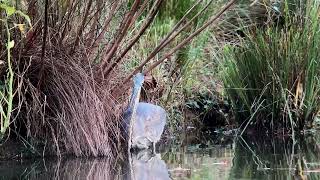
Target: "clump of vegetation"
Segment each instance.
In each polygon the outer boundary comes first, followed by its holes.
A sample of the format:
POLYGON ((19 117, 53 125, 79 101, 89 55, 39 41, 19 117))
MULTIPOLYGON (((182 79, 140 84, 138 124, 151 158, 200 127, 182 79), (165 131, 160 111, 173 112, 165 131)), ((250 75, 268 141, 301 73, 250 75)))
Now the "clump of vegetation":
MULTIPOLYGON (((61 155, 69 153, 79 156, 106 156, 111 157, 121 149, 122 136, 121 131, 121 115, 126 103, 130 79, 136 73, 142 71, 147 74, 156 68, 180 49, 187 45, 190 41, 207 27, 218 19, 235 1, 233 0, 207 21, 196 29, 188 29, 192 22, 206 10, 205 3, 198 1, 191 8, 147 55, 137 63, 133 63, 129 53, 152 24, 164 1, 160 0, 130 0, 118 1, 111 0, 67 1, 32 0, 28 1, 5 2, 16 9, 20 9, 29 16, 33 28, 26 28, 20 31, 9 29, 9 33, 4 33, 3 24, 1 24, 1 39, 10 39, 0 42, 1 57, 10 57, 13 63, 11 72, 9 67, 10 63, 2 69, 1 74, 5 74, 7 69, 17 77, 14 81, 9 76, 9 82, 13 84, 2 91, 2 93, 17 94, 16 98, 12 100, 12 109, 10 106, 11 102, 4 97, 2 106, 3 110, 8 107, 8 113, 13 113, 4 124, 4 128, 9 128, 4 137, 10 137, 11 131, 32 146, 36 143, 42 145, 44 154, 47 149, 54 150, 55 155, 61 155), (131 63, 135 66, 124 74, 123 66, 131 63), (182 38, 177 40, 177 36, 183 32, 189 32, 182 38), (12 48, 10 34, 16 45, 12 48), (11 48, 6 52, 6 47, 11 48)), ((19 16, 12 16, 9 25, 20 24, 19 27, 26 27, 21 25, 26 21, 19 16)), ((0 13, 8 15, 8 11, 0 13)))
POLYGON ((224 48, 224 54, 225 60, 223 64, 224 69, 222 76, 227 94, 230 99, 237 114, 237 122, 244 128, 251 126, 258 128, 264 128, 276 130, 282 128, 294 130, 300 130, 311 126, 320 109, 320 70, 320 53, 319 49, 320 35, 320 2, 312 0, 311 1, 295 2, 285 1, 281 10, 284 20, 283 24, 273 23, 263 28, 250 28, 245 31, 245 38, 241 39, 237 46, 226 45, 224 48))

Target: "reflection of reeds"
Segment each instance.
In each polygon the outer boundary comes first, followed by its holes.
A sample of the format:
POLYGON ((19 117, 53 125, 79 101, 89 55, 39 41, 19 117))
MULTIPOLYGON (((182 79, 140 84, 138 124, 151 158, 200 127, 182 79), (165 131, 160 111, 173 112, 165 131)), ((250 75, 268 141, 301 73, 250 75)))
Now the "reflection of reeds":
POLYGON ((233 166, 230 174, 232 178, 269 179, 287 179, 296 178, 319 179, 319 174, 309 173, 318 167, 307 165, 319 161, 319 147, 316 146, 316 141, 317 137, 302 137, 296 140, 290 138, 276 137, 278 138, 264 137, 254 137, 250 136, 250 138, 246 137, 239 139, 236 143, 235 152, 233 162, 233 166))
POLYGON ((177 149, 173 146, 170 150, 162 155, 162 158, 166 161, 170 174, 173 179, 227 179, 232 163, 232 159, 234 154, 232 149, 228 147, 214 146, 210 146, 207 148, 200 148, 195 144, 184 147, 184 146, 177 149))
POLYGON ((0 179, 28 179, 32 180, 43 179, 64 179, 68 180, 75 179, 100 180, 108 180, 119 179, 120 173, 114 163, 115 162, 111 162, 109 158, 93 159, 60 159, 42 160, 31 162, 33 161, 27 161, 19 163, 15 162, 8 162, 1 166, 1 175, 0 179))
POLYGON ((83 160, 79 159, 75 159, 73 160, 69 160, 58 162, 53 166, 54 170, 54 179, 77 179, 98 180, 108 180, 117 179, 118 172, 115 171, 112 163, 107 159, 96 159, 92 160, 84 159, 83 160))

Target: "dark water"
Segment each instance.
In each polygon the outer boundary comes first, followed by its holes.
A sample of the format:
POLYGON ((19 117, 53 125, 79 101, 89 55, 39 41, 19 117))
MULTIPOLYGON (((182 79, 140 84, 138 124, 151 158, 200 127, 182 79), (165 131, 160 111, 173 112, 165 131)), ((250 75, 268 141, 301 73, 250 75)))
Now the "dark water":
POLYGON ((159 180, 166 179, 193 179, 197 180, 208 179, 272 179, 320 179, 320 137, 313 135, 301 137, 294 140, 289 136, 285 137, 263 137, 252 135, 248 137, 239 137, 233 139, 229 137, 220 137, 225 145, 217 145, 215 140, 206 139, 205 141, 193 140, 184 141, 184 145, 161 145, 160 149, 161 153, 153 156, 150 152, 146 151, 133 155, 126 161, 111 161, 103 158, 93 159, 37 160, 0 162, 0 179, 99 179, 126 179, 149 180, 155 179, 159 180))

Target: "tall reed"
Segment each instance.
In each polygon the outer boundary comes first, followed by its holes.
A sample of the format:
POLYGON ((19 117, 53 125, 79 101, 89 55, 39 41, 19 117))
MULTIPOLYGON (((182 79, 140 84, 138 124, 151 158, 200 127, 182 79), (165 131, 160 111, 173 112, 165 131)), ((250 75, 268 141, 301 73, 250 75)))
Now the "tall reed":
POLYGON ((237 114, 237 120, 240 125, 250 125, 256 127, 265 127, 275 130, 281 128, 295 129, 296 130, 311 127, 314 119, 320 109, 320 53, 319 49, 320 35, 320 5, 319 1, 312 0, 305 2, 295 2, 294 6, 287 1, 285 1, 282 12, 285 20, 284 24, 280 24, 274 23, 264 28, 253 28, 245 31, 246 37, 236 46, 232 46, 226 45, 224 49, 225 62, 223 64, 225 69, 222 75, 227 94, 230 99, 237 114))

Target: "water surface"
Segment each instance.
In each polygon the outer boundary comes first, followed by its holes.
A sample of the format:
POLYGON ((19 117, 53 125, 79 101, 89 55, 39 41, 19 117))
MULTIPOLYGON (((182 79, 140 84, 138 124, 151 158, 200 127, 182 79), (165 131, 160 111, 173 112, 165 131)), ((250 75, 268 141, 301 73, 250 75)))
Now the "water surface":
POLYGON ((315 136, 306 136, 298 138, 294 140, 289 136, 269 137, 261 137, 252 135, 249 137, 219 137, 221 142, 227 142, 222 144, 217 144, 217 141, 206 137, 201 141, 200 139, 183 141, 183 145, 173 144, 169 145, 165 144, 160 144, 160 153, 154 155, 149 151, 145 151, 134 154, 124 161, 120 160, 112 161, 102 158, 89 159, 71 158, 61 160, 53 159, 46 159, 0 162, 0 179, 98 179, 135 179, 139 180, 186 179, 231 179, 260 179, 320 179, 320 144, 319 137, 315 136))

